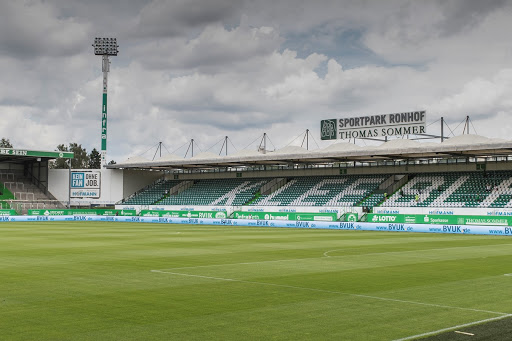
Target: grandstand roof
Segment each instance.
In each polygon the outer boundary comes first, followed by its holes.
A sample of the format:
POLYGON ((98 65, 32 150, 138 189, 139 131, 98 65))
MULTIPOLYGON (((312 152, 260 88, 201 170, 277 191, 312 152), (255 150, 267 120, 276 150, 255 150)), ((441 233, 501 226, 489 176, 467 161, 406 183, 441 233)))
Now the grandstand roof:
POLYGON ((24 149, 0 148, 0 162, 15 162, 36 161, 52 159, 61 158, 73 158, 75 153, 71 152, 51 151, 36 151, 24 149))
POLYGON ((333 144, 326 148, 312 151, 308 151, 299 147, 286 147, 275 152, 260 153, 248 151, 243 151, 227 156, 221 156, 211 153, 205 153, 186 159, 182 158, 176 159, 161 159, 153 161, 143 161, 138 157, 131 158, 122 163, 107 166, 107 168, 133 168, 156 169, 198 169, 269 165, 314 164, 327 164, 337 162, 357 161, 361 162, 366 161, 445 158, 462 157, 476 157, 512 155, 512 141, 488 138, 483 136, 467 134, 455 137, 440 143, 425 143, 404 139, 391 140, 378 146, 369 146, 363 147, 343 142, 333 144))

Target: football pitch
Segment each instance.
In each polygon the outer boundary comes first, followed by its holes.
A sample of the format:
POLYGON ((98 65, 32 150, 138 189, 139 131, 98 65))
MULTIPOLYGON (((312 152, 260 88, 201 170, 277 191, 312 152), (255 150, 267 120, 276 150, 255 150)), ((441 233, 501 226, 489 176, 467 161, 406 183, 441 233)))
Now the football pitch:
POLYGON ((353 231, 131 223, 68 222, 12 223, 0 223, 0 339, 5 340, 389 340, 409 340, 441 334, 457 340, 499 339, 504 335, 510 336, 512 305, 512 237, 353 231))

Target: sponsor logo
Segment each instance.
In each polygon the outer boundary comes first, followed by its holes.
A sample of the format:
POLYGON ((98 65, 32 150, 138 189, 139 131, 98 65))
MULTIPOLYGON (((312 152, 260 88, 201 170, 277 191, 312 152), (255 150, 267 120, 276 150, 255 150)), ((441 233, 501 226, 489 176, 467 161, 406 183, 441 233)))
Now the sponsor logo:
POLYGON ((321 140, 332 140, 337 138, 337 120, 335 119, 329 119, 327 120, 322 120, 320 130, 321 128, 321 140))
MULTIPOLYGON (((214 218, 214 216, 212 212, 199 212, 198 217, 201 218, 214 218)), ((187 216, 188 218, 188 215, 187 216)), ((225 218, 225 215, 224 216, 225 218)))
POLYGON ((375 214, 372 218, 372 222, 395 222, 397 218, 397 216, 387 215, 380 216, 376 215, 375 214))
POLYGON ((296 223, 296 227, 300 227, 305 228, 310 227, 310 223, 305 221, 297 221, 296 223))
POLYGON ((355 229, 354 224, 353 222, 340 222, 339 224, 339 228, 342 229, 355 229))
POLYGON ((357 220, 357 214, 353 213, 348 213, 347 216, 347 221, 350 222, 356 222, 357 220))
POLYGON ((389 224, 388 229, 390 231, 405 231, 405 227, 404 224, 389 224))
POLYGON ((428 214, 433 215, 454 215, 454 211, 452 210, 432 210, 428 212, 428 214))
POLYGON ((221 211, 220 211, 215 214, 215 218, 219 219, 223 219, 226 218, 226 213, 221 211))
POLYGON ((462 233, 461 228, 461 226, 443 226, 443 232, 454 233, 462 233))

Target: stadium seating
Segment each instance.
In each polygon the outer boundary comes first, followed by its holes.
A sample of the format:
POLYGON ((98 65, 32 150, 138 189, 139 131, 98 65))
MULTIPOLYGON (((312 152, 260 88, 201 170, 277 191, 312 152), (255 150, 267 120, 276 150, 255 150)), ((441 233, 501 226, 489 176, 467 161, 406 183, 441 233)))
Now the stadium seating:
POLYGON ((359 203, 357 206, 360 206, 370 208, 370 209, 378 205, 383 201, 384 201, 385 197, 384 193, 372 193, 372 194, 359 203))
POLYGON ((174 186, 179 183, 179 181, 173 180, 159 180, 154 183, 141 191, 137 193, 133 196, 126 199, 122 204, 141 205, 151 205, 156 203, 160 200, 165 196, 167 191, 174 186))
POLYGON ((443 173, 421 174, 415 176, 398 191, 395 193, 386 201, 381 205, 387 207, 478 207, 482 208, 491 207, 512 207, 512 172, 507 171, 485 172, 465 172, 443 173))
POLYGON ((338 207, 360 206, 372 208, 377 205, 388 207, 454 207, 507 208, 512 207, 512 171, 498 171, 494 172, 449 172, 409 175, 409 181, 387 199, 378 187, 389 175, 355 175, 323 177, 301 177, 289 178, 283 186, 268 194, 260 195, 259 192, 263 185, 270 182, 273 178, 235 179, 211 179, 197 180, 178 195, 169 195, 168 190, 181 182, 177 180, 160 180, 126 200, 124 204, 147 205, 184 205, 211 206, 215 205, 230 206, 250 205, 257 206, 315 206, 338 207))
POLYGON ((199 180, 191 187, 177 195, 172 195, 161 200, 158 204, 167 205, 191 205, 210 206, 214 205, 235 206, 243 205, 252 199, 263 185, 270 180, 258 179, 207 179, 205 180, 199 180))
POLYGON ((267 195, 263 195, 259 198, 251 203, 251 205, 272 206, 353 206, 359 203, 381 185, 386 176, 354 176, 332 177, 301 177, 290 179, 288 183, 276 191, 267 195))

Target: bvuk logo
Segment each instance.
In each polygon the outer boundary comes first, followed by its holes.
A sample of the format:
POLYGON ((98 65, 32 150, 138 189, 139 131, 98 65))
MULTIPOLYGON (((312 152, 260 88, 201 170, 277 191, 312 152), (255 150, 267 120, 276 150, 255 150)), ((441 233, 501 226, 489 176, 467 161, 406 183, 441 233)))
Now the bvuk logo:
POLYGON ((336 124, 337 126, 337 120, 335 119, 331 119, 327 120, 322 120, 321 123, 321 140, 329 140, 336 139, 337 133, 337 129, 336 124))

